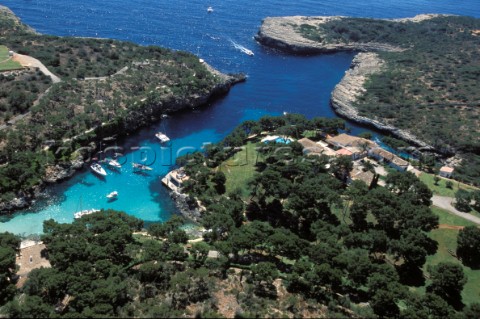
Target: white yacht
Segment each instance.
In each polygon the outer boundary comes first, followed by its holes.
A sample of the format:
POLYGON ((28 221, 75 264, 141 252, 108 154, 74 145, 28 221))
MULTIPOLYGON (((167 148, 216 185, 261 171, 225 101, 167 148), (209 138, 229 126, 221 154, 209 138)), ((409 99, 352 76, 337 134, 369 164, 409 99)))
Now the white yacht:
POLYGON ((162 142, 160 143, 165 143, 170 141, 170 138, 168 136, 161 132, 158 132, 154 135, 162 142))
POLYGON ((146 170, 150 171, 154 169, 150 167, 139 163, 132 163, 132 167, 136 169, 142 170, 146 170))
POLYGON ((102 176, 106 176, 107 174, 103 167, 100 164, 96 163, 95 163, 90 166, 90 167, 94 172, 102 176))
POLYGON ((214 11, 212 7, 210 5, 207 9, 208 14, 209 13, 212 13, 214 11))
POLYGON ((101 211, 97 209, 91 209, 89 210, 84 210, 74 213, 74 218, 77 219, 81 218, 83 216, 95 213, 101 211))
POLYGON ((118 196, 118 192, 116 191, 114 191, 105 196, 109 199, 113 199, 117 197, 118 196))
POLYGON ((121 168, 121 164, 117 161, 115 159, 111 159, 107 161, 107 164, 112 167, 117 168, 121 168))

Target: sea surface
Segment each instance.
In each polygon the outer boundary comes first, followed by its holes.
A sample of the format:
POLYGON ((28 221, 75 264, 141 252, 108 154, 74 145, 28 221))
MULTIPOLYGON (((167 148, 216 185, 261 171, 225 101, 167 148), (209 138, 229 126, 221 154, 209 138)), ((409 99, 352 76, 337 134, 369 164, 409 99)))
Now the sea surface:
MULTIPOLYGON (((266 114, 280 115, 284 112, 302 113, 310 118, 314 116, 335 117, 329 105, 330 93, 349 67, 353 55, 348 53, 306 57, 289 56, 258 45, 253 38, 264 17, 291 15, 339 15, 363 17, 390 18, 408 17, 423 13, 446 13, 480 17, 480 0, 449 1, 445 0, 363 1, 353 0, 335 1, 307 0, 289 1, 269 0, 255 1, 211 0, 207 1, 191 0, 166 1, 162 0, 86 0, 82 1, 62 0, 0 0, 0 4, 9 7, 26 23, 41 33, 65 36, 100 37, 131 41, 143 45, 156 45, 193 52, 222 72, 245 72, 248 76, 247 82, 235 86, 229 94, 196 111, 178 113, 117 143, 124 151, 126 163, 119 172, 108 170, 107 178, 99 178, 86 168, 68 181, 49 188, 45 199, 38 200, 33 208, 0 219, 0 230, 25 235, 41 233, 43 221, 52 218, 60 222, 72 222, 74 212, 84 209, 111 208, 124 211, 148 222, 164 221, 177 212, 174 204, 159 180, 170 170, 176 156, 202 149, 202 145, 219 141, 244 119, 257 119, 266 114), (152 171, 145 174, 133 173, 131 165, 133 161, 154 162, 152 171), (161 148, 153 136, 158 131, 164 131, 172 140, 171 148, 161 148), (119 194, 117 201, 108 202, 105 196, 115 189, 119 194), (239 50, 239 45, 252 50, 256 55, 251 57, 239 50), (207 13, 208 6, 213 6, 214 12, 207 13)), ((354 134, 366 130, 349 123, 354 134)))

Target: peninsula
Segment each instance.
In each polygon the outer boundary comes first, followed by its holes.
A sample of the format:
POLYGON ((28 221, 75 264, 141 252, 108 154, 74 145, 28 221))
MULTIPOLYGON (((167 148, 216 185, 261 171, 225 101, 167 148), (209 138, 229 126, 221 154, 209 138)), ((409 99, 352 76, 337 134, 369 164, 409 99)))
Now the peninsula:
POLYGON ((55 182, 72 176, 77 169, 81 168, 88 152, 75 151, 86 146, 93 152, 98 148, 98 141, 112 141, 117 137, 128 134, 160 119, 162 114, 202 106, 215 96, 226 93, 233 84, 246 79, 243 75, 226 75, 215 70, 202 60, 190 53, 151 46, 142 46, 127 42, 105 39, 62 37, 39 34, 23 23, 7 8, 0 6, 0 51, 5 56, 0 63, 0 110, 0 213, 28 206, 46 184, 55 182))
POLYGON ((342 17, 304 17, 300 16, 265 18, 256 38, 261 44, 294 54, 318 54, 345 51, 358 52, 341 82, 335 88, 331 97, 331 104, 337 114, 359 123, 371 126, 399 137, 424 149, 433 150, 447 157, 457 154, 463 159, 457 170, 457 177, 468 182, 479 181, 480 145, 480 93, 476 88, 480 75, 480 58, 477 53, 480 42, 480 20, 468 17, 427 14, 405 19, 386 20, 342 17))

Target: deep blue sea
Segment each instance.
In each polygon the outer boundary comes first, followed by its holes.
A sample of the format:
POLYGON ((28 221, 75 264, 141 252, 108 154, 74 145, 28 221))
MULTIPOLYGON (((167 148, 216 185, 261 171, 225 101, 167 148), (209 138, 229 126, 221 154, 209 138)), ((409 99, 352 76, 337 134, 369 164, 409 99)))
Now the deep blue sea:
MULTIPOLYGON (((112 208, 125 211, 148 222, 163 221, 177 211, 160 180, 170 169, 169 165, 177 154, 183 154, 202 147, 206 143, 219 141, 244 119, 256 119, 266 114, 303 113, 308 117, 319 116, 335 117, 328 104, 331 91, 350 65, 353 54, 341 54, 307 57, 288 56, 262 47, 252 39, 264 17, 291 15, 338 15, 385 18, 409 17, 420 13, 446 13, 480 17, 480 0, 451 1, 443 0, 366 1, 350 0, 339 1, 305 0, 290 1, 269 0, 255 1, 211 0, 207 1, 191 0, 164 1, 160 0, 86 0, 82 1, 64 0, 0 0, 0 4, 9 7, 25 22, 41 33, 65 36, 100 37, 126 40, 145 45, 156 45, 193 52, 223 72, 245 72, 248 76, 247 82, 235 86, 228 95, 195 112, 183 112, 127 138, 118 145, 124 148, 128 163, 117 174, 109 170, 106 179, 99 179, 86 169, 68 181, 49 188, 48 199, 38 201, 35 207, 0 220, 0 230, 26 235, 42 232, 42 221, 52 218, 60 222, 71 222, 75 211, 93 208, 112 208), (131 161, 149 160, 156 156, 153 172, 143 175, 133 173, 130 165, 131 161), (172 150, 161 149, 153 136, 157 130, 164 130, 172 139, 172 150), (233 42, 252 50, 256 55, 251 58, 234 47, 233 42), (114 190, 119 192, 118 200, 109 203, 104 196, 114 190), (206 13, 209 6, 215 10, 211 13, 206 13), (146 150, 138 147, 151 147, 146 150)), ((350 124, 354 134, 365 130, 350 124)))

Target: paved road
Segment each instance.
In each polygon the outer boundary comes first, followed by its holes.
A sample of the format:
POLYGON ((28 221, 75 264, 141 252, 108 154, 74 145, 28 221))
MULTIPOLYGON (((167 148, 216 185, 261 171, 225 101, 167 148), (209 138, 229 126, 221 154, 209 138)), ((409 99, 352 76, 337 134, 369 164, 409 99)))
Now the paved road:
POLYGON ((433 205, 448 211, 452 213, 453 214, 465 219, 477 224, 478 225, 480 225, 480 218, 475 216, 468 213, 464 213, 459 211, 454 207, 450 204, 454 201, 454 198, 443 196, 433 195, 432 199, 433 205))

